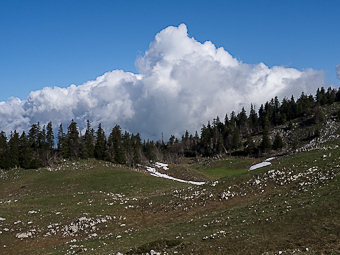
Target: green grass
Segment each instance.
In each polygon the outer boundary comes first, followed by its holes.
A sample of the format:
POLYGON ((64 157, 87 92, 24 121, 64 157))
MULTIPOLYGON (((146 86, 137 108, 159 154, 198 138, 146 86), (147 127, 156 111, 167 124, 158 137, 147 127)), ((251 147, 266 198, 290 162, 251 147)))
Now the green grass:
POLYGON ((250 166, 261 161, 248 158, 201 159, 197 162, 192 161, 170 166, 169 172, 180 179, 211 180, 204 186, 194 186, 155 177, 143 173, 97 161, 63 162, 55 173, 45 169, 33 170, 17 169, 1 174, 0 183, 0 216, 7 219, 0 222, 0 254, 70 254, 74 251, 80 254, 114 254, 119 251, 125 253, 144 253, 152 249, 159 251, 165 250, 170 254, 260 254, 278 254, 278 250, 288 254, 298 251, 303 254, 335 254, 339 251, 338 240, 340 240, 340 183, 339 170, 340 148, 334 148, 339 139, 328 143, 334 149, 308 151, 274 159, 271 166, 248 172, 250 166), (261 179, 267 171, 273 169, 285 172, 302 173, 314 166, 318 167, 317 175, 331 170, 336 173, 334 178, 321 183, 312 184, 302 190, 295 181, 286 185, 279 185, 270 180, 261 190, 247 183, 255 178, 261 179), (63 236, 59 233, 50 237, 42 236, 49 230, 48 225, 56 223, 65 226, 84 216, 94 218, 109 216, 117 218, 97 225, 96 230, 86 233, 82 231, 77 237, 63 236), (220 200, 219 195, 229 187, 246 195, 238 195, 228 200, 220 200), (23 240, 16 238, 16 234, 28 231, 34 228, 40 230, 36 237, 23 240), (123 198, 118 201, 109 194, 121 194, 123 198), (37 214, 28 214, 29 210, 36 210, 37 214), (99 236, 88 238, 94 232, 99 236), (75 243, 67 243, 75 238, 75 243), (20 219, 21 223, 13 224, 20 219))
POLYGON ((192 166, 191 167, 196 170, 212 179, 218 179, 227 176, 233 176, 242 174, 247 172, 250 166, 254 163, 254 159, 246 158, 226 158, 228 159, 224 159, 216 161, 208 161, 200 163, 197 163, 192 166))

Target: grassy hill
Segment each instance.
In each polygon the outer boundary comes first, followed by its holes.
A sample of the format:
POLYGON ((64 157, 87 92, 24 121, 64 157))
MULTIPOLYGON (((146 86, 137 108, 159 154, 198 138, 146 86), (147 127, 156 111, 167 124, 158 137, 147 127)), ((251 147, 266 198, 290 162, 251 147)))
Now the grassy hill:
MULTIPOLYGON (((15 169, 0 172, 0 254, 118 254, 147 254, 152 250, 163 254, 340 254, 340 141, 338 124, 328 118, 318 138, 304 139, 303 127, 299 123, 295 123, 294 131, 284 136, 287 142, 293 136, 300 137, 296 150, 278 154, 270 166, 248 171, 250 166, 265 159, 227 156, 215 158, 184 159, 180 164, 170 165, 167 174, 181 179, 207 182, 203 186, 192 185, 152 176, 142 168, 134 169, 95 160, 73 161, 64 161, 54 166, 33 170, 15 169)), ((284 130, 284 127, 278 127, 273 133, 284 130)))

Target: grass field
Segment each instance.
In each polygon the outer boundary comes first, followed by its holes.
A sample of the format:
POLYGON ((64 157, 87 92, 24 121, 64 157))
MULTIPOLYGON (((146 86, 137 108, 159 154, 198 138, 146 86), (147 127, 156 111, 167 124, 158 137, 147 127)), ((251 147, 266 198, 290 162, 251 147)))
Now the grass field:
POLYGON ((203 159, 170 166, 169 174, 179 178, 206 181, 206 185, 196 186, 151 176, 146 173, 94 160, 70 162, 66 161, 47 169, 31 170, 16 169, 0 172, 0 254, 114 254, 118 253, 144 254, 153 250, 163 254, 340 254, 340 176, 340 156, 339 139, 324 144, 317 149, 301 152, 275 159, 270 166, 249 172, 249 166, 260 161, 249 158, 239 158, 227 157, 220 159, 203 159))
POLYGON ((227 157, 217 160, 203 160, 203 162, 201 162, 197 163, 192 166, 192 169, 198 170, 198 171, 212 179, 216 179, 228 176, 238 175, 247 172, 249 168, 256 160, 255 160, 251 158, 237 158, 227 157))

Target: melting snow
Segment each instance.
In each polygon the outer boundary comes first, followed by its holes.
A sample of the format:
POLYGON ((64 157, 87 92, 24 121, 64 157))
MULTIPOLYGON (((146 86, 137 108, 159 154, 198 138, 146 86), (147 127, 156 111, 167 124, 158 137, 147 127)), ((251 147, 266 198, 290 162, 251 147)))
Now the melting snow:
POLYGON ((205 184, 205 182, 201 182, 189 181, 184 180, 169 176, 169 175, 158 172, 155 168, 146 166, 146 170, 152 175, 158 177, 169 179, 180 182, 192 184, 197 185, 201 185, 205 184))
POLYGON ((0 217, 0 221, 5 221, 6 219, 7 218, 0 217))
POLYGON ((271 165, 271 163, 266 161, 264 162, 262 162, 254 165, 249 168, 250 171, 260 168, 270 165, 271 165))
POLYGON ((168 164, 157 162, 156 161, 155 166, 158 168, 162 168, 164 170, 169 170, 168 165, 168 164))

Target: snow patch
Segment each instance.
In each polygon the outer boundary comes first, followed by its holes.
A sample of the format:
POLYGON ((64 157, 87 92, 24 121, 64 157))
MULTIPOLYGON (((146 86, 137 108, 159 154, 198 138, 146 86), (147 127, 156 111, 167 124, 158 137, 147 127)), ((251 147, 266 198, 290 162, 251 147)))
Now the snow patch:
POLYGON ((158 168, 162 168, 164 170, 169 170, 168 164, 157 162, 156 161, 155 166, 158 168))
POLYGON ((264 161, 264 162, 259 163, 251 166, 249 169, 250 171, 260 168, 271 165, 271 163, 269 162, 264 161))
POLYGON ((155 168, 146 166, 146 170, 153 176, 163 178, 169 179, 180 182, 192 184, 197 185, 202 185, 206 183, 204 182, 200 182, 190 181, 184 180, 169 176, 169 175, 158 172, 155 168))

